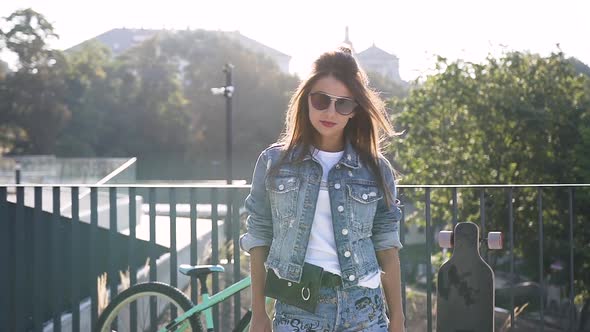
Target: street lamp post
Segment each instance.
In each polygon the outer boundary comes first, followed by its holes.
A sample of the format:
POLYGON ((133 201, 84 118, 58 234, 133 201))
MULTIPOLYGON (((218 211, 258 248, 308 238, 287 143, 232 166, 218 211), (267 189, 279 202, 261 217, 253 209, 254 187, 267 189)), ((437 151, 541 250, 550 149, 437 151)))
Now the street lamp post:
POLYGON ((21 166, 20 162, 17 162, 15 165, 15 182, 17 185, 21 183, 21 166))
POLYGON ((233 179, 232 172, 232 131, 232 98, 234 90, 232 79, 232 75, 233 65, 229 64, 226 64, 223 70, 226 76, 226 87, 224 95, 226 98, 226 110, 227 114, 226 119, 226 145, 227 143, 226 152, 226 157, 227 163, 226 170, 226 178, 227 184, 231 184, 233 179))
POLYGON ((232 78, 232 73, 234 66, 229 63, 223 66, 223 71, 226 77, 226 82, 225 86, 217 88, 212 88, 211 91, 214 95, 223 95, 226 100, 226 183, 231 185, 232 181, 232 120, 231 122, 232 114, 232 99, 235 88, 234 89, 232 78))
MULTIPOLYGON (((223 95, 226 100, 226 184, 232 184, 232 120, 232 98, 235 90, 232 79, 232 73, 234 66, 228 63, 223 67, 223 72, 225 73, 226 81, 225 86, 217 88, 212 88, 211 91, 214 95, 223 95)), ((224 227, 225 233, 225 244, 228 249, 232 238, 231 226, 233 191, 231 190, 226 192, 226 208, 225 225, 230 225, 230 227, 224 227)), ((228 261, 232 254, 230 250, 226 250, 228 261)))

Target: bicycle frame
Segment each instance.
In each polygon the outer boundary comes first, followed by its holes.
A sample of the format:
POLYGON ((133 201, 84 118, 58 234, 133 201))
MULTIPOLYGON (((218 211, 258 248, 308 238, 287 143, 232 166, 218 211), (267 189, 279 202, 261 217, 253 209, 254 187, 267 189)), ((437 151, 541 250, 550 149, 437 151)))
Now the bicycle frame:
POLYGON ((251 285, 251 277, 249 276, 245 278, 217 293, 211 296, 206 293, 202 293, 202 302, 192 308, 178 317, 164 328, 157 332, 165 332, 178 327, 178 331, 186 331, 188 323, 184 322, 191 316, 197 313, 204 313, 206 320, 206 328, 208 330, 213 328, 213 320, 211 307, 221 302, 238 293, 251 285))

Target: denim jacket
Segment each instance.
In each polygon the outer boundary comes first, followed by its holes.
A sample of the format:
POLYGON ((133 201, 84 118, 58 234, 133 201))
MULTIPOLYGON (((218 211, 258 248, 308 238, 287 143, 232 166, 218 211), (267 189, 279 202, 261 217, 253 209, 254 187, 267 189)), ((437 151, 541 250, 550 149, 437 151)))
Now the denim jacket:
MULTIPOLYGON (((245 207, 249 214, 247 221, 247 232, 240 237, 241 248, 247 251, 256 246, 270 246, 269 254, 265 264, 267 269, 272 268, 279 277, 295 282, 300 281, 322 176, 322 167, 309 152, 301 162, 294 161, 300 150, 297 146, 285 160, 273 177, 266 175, 272 164, 278 162, 284 150, 282 145, 274 145, 263 151, 258 158, 254 171, 251 190, 245 201, 245 207)), ((387 207, 384 194, 378 186, 374 175, 370 168, 362 162, 351 144, 347 140, 342 158, 328 173, 328 186, 337 253, 342 275, 343 287, 347 288, 357 285, 359 279, 379 271, 376 255, 376 251, 402 246, 399 239, 399 221, 401 217, 401 211, 397 203, 387 207)), ((379 164, 387 189, 392 191, 394 200, 397 194, 391 167, 386 158, 380 156, 379 164)))

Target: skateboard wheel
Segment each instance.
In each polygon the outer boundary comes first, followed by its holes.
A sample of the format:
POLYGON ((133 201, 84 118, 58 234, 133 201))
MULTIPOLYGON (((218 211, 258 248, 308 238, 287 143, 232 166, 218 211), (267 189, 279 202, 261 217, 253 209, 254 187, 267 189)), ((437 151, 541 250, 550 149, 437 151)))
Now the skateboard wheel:
POLYGON ((453 244, 454 240, 453 231, 440 231, 438 237, 438 242, 440 247, 445 248, 452 248, 454 243, 453 244))
POLYGON ((501 232, 489 232, 487 241, 488 247, 489 249, 494 250, 502 249, 503 247, 503 237, 501 232))

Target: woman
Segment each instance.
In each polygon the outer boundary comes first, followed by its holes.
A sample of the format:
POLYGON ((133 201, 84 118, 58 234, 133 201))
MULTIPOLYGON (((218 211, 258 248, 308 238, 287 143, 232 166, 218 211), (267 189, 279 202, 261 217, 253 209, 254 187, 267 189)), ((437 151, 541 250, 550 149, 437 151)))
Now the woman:
MULTIPOLYGON (((265 282, 269 273, 293 286, 305 279, 304 266, 319 266, 324 270, 318 281, 321 285, 316 309, 306 310, 277 299, 272 325, 272 331, 404 331, 404 320, 401 304, 401 288, 398 249, 402 247, 399 240, 398 225, 401 217, 391 165, 380 153, 380 133, 393 134, 384 109, 384 103, 368 86, 366 75, 359 67, 348 48, 322 54, 314 63, 311 75, 302 82, 292 98, 287 114, 286 129, 280 141, 262 152, 255 167, 251 191, 245 202, 249 215, 246 234, 241 237, 241 247, 250 253, 252 286, 252 322, 250 332, 271 331, 271 321, 265 310, 265 282)), ((310 295, 302 291, 302 298, 310 295)))

